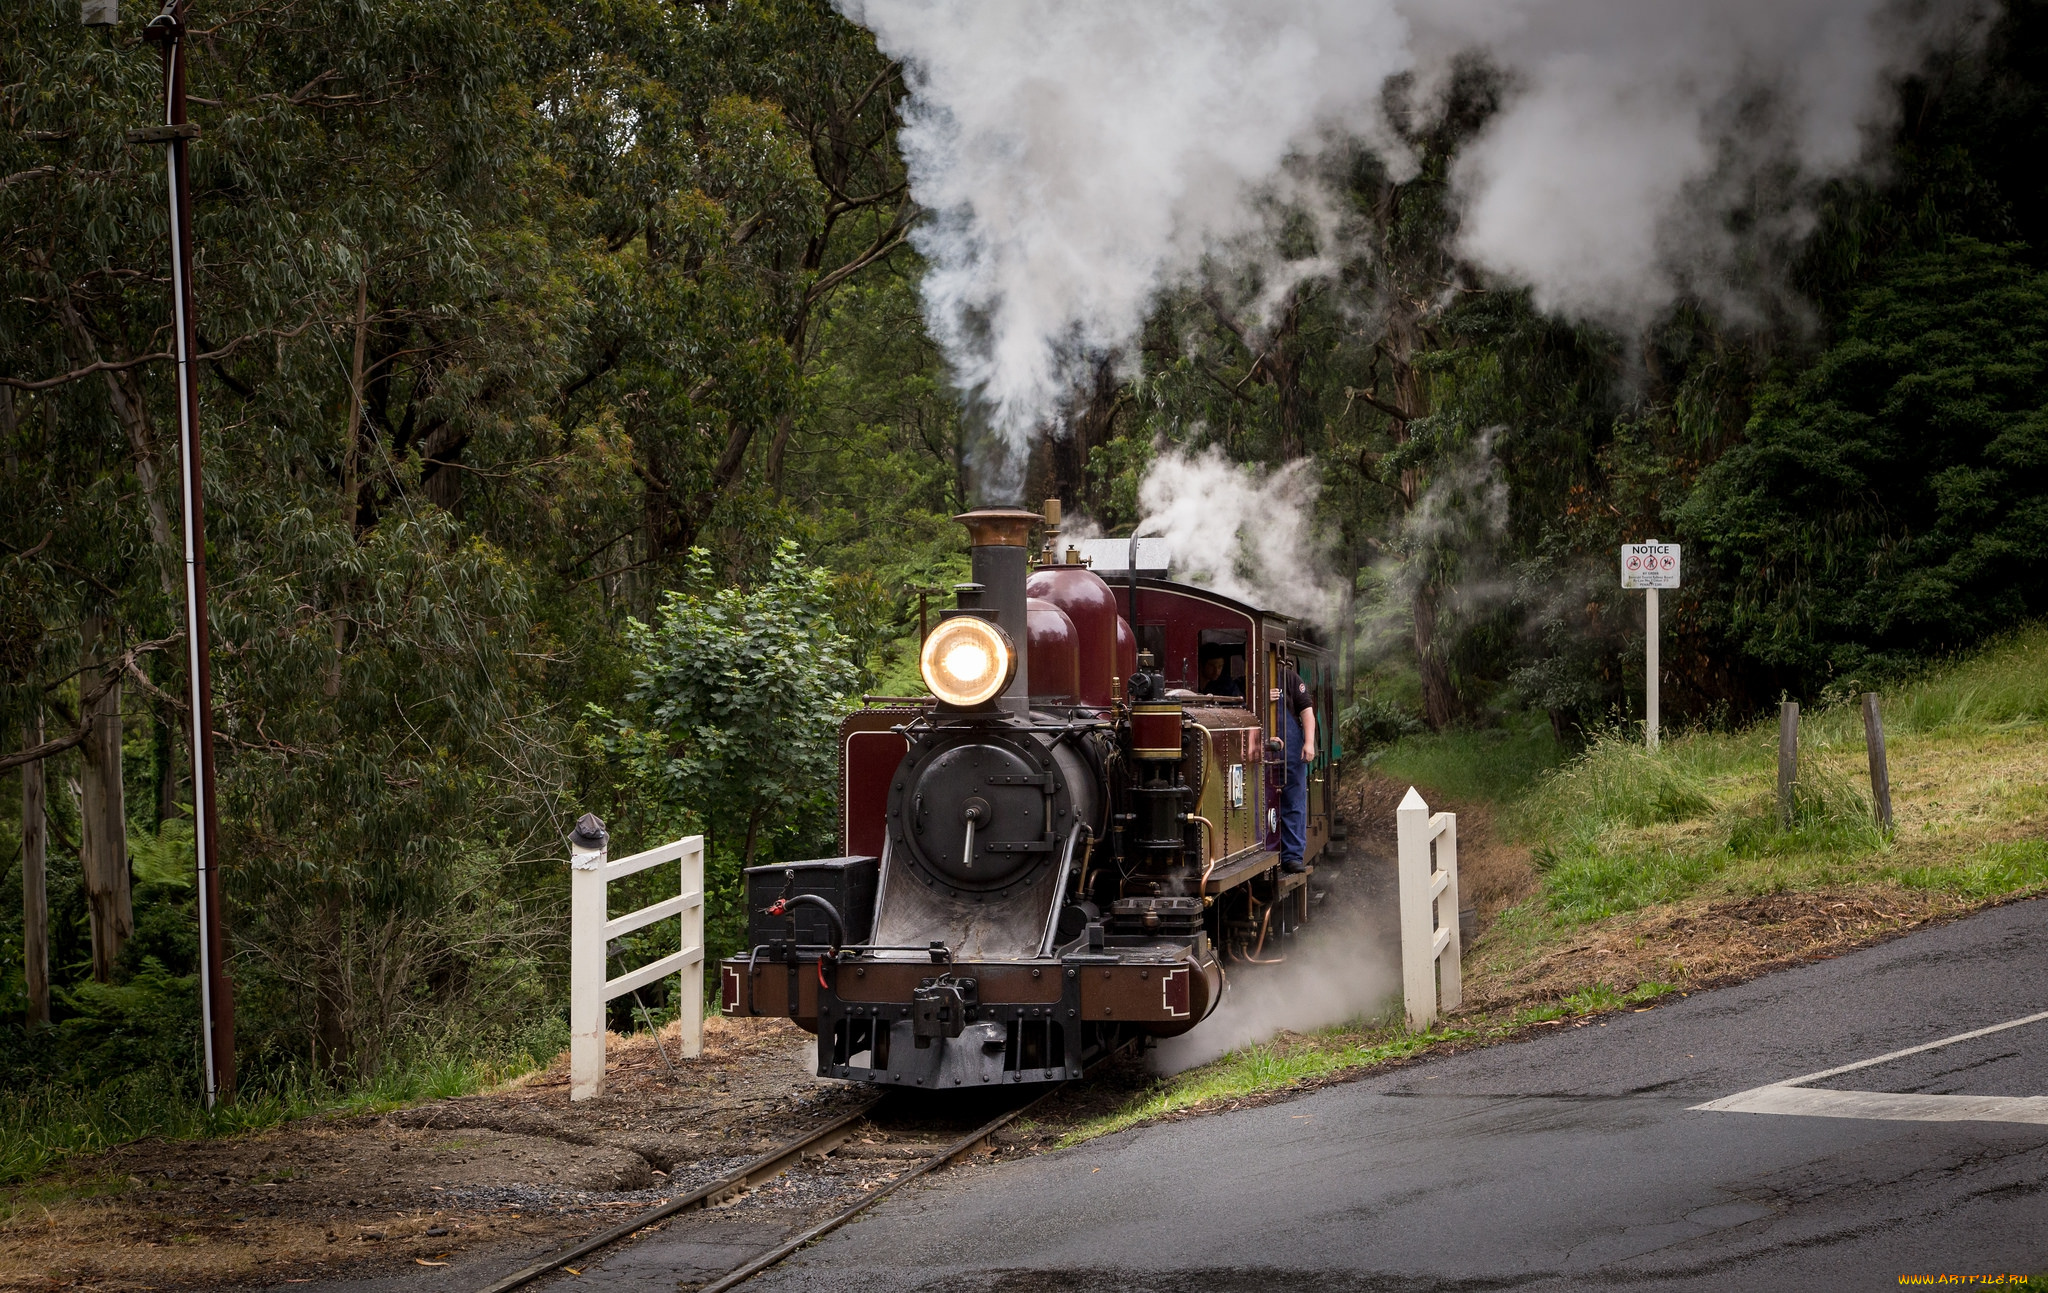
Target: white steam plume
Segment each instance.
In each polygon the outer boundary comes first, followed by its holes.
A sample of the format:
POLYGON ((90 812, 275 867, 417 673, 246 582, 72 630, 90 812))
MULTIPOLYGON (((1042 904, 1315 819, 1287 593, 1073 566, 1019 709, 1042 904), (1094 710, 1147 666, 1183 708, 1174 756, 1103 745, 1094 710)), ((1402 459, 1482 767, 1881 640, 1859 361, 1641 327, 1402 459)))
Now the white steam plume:
POLYGON ((1190 279, 1207 255, 1239 256, 1264 227, 1260 204, 1281 188, 1289 159, 1317 154, 1334 138, 1360 139, 1400 173, 1409 168, 1379 111, 1389 77, 1413 73, 1411 97, 1425 112, 1459 55, 1479 52, 1507 78, 1501 110, 1459 157, 1453 179, 1463 215, 1461 254, 1505 279, 1530 285, 1545 308, 1636 325, 1688 290, 1737 312, 1775 285, 1756 281, 1758 255, 1803 230, 1814 183, 1854 168, 1892 103, 1888 82, 1945 23, 1980 0, 1930 0, 1904 18, 1906 0, 1199 0, 1105 4, 1092 0, 838 0, 907 69, 913 90, 903 137, 914 197, 931 211, 916 238, 931 267, 924 285, 928 317, 963 386, 1016 451, 1055 418, 1082 365, 1132 339, 1160 289, 1190 279), (1724 217, 1739 206, 1752 216, 1750 245, 1739 245, 1724 217))
POLYGON ((930 264, 924 287, 930 326, 952 360, 959 383, 983 400, 995 425, 1016 443, 1054 416, 1082 365, 1135 334, 1160 287, 1189 273, 1206 252, 1255 228, 1254 196, 1321 128, 1365 120, 1384 80, 1407 64, 1404 25, 1391 0, 1192 0, 1188 3, 1101 4, 1070 0, 941 3, 936 0, 841 0, 848 14, 874 31, 883 50, 905 60, 914 92, 902 137, 916 199, 930 211, 915 238, 930 264))
POLYGON ((1168 449, 1148 467, 1139 485, 1140 534, 1165 538, 1175 578, 1204 586, 1260 608, 1327 624, 1334 599, 1317 558, 1309 523, 1319 485, 1311 461, 1304 459, 1268 473, 1236 465, 1213 447, 1192 455, 1168 449))
MULTIPOLYGON (((1228 990, 1216 1012, 1186 1035, 1161 1040, 1149 1056, 1150 1066, 1162 1073, 1179 1072, 1283 1031, 1306 1032, 1380 1014, 1396 1002, 1399 991, 1398 946, 1373 921, 1365 904, 1352 904, 1332 913, 1324 909, 1329 922, 1310 926, 1297 937, 1282 965, 1230 966, 1228 990)), ((1272 957, 1278 940, 1264 954, 1272 957)))
POLYGON ((1416 5, 1418 46, 1480 50, 1511 77, 1504 109, 1457 158, 1452 178, 1462 202, 1461 254, 1508 279, 1532 285, 1539 307, 1628 327, 1644 324, 1685 292, 1698 293, 1726 315, 1745 317, 1779 288, 1742 264, 1806 233, 1815 182, 1849 172, 1870 156, 1871 128, 1886 124, 1895 102, 1887 90, 1932 35, 1944 29, 1936 3, 1909 20, 1893 0, 1529 0, 1514 4, 1435 1, 1416 5), (1738 209, 1752 222, 1739 241, 1725 217, 1738 209))

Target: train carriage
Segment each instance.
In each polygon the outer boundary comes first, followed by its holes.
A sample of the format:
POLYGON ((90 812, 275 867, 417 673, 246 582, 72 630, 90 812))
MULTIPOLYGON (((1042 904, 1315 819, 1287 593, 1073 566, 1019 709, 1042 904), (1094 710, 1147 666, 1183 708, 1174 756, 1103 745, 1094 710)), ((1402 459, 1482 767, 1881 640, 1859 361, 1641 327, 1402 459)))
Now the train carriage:
POLYGON ((1138 1037, 1185 1033, 1216 1007, 1229 964, 1271 960, 1311 912, 1310 875, 1329 838, 1332 694, 1327 658, 1298 622, 1115 558, 1105 541, 1059 548, 1056 504, 1045 514, 1001 508, 966 513, 974 573, 921 645, 920 665, 932 697, 872 698, 841 725, 840 857, 752 868, 746 876, 750 950, 722 964, 723 1007, 729 1014, 786 1015, 819 1035, 818 1073, 843 1079, 930 1089, 1065 1080, 1138 1037), (1319 719, 1310 783, 1305 873, 1280 867, 1280 796, 1285 774, 1278 672, 1289 659, 1310 685, 1319 719), (1043 519, 1044 548, 1034 564, 1028 540, 1043 519))

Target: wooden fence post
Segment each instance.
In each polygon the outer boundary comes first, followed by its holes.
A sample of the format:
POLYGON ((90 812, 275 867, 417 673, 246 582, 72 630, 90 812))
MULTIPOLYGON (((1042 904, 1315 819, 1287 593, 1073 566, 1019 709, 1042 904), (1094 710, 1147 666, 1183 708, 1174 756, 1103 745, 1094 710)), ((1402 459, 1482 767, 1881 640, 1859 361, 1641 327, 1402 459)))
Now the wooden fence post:
POLYGON ((1885 742, 1877 692, 1864 693, 1862 709, 1873 801, 1878 823, 1883 830, 1890 832, 1894 825, 1885 742))
POLYGON ((1456 823, 1454 813, 1432 813, 1413 786, 1396 809, 1398 849, 1397 859, 1405 1015, 1409 1029, 1422 1032, 1432 1025, 1441 1011, 1457 1009, 1462 999, 1456 823))
POLYGON ((605 1003, 666 977, 680 975, 677 1005, 683 1058, 701 1055, 704 982, 704 851, 702 835, 685 837, 623 859, 610 860, 604 825, 593 815, 585 813, 570 836, 571 894, 570 984, 570 1099, 578 1102, 602 1093, 605 1057, 605 1003), (632 912, 609 918, 608 884, 667 862, 678 862, 679 894, 632 912), (671 917, 678 919, 679 950, 615 977, 607 978, 611 942, 671 917))
POLYGON ((1781 702, 1777 778, 1777 795, 1781 829, 1790 830, 1793 819, 1798 752, 1799 704, 1794 701, 1786 700, 1781 702))
POLYGON ((581 1101, 601 1094, 604 1074, 606 957, 604 927, 607 915, 607 886, 604 869, 608 859, 608 832, 596 815, 585 813, 569 837, 571 876, 570 1010, 571 1101, 581 1101))
POLYGON ((697 848, 682 853, 680 860, 680 895, 691 900, 679 914, 679 947, 687 949, 695 945, 700 953, 693 968, 684 970, 680 975, 678 1010, 681 1055, 685 1058, 699 1058, 702 1050, 705 966, 701 955, 704 942, 704 877, 705 855, 700 843, 697 848))

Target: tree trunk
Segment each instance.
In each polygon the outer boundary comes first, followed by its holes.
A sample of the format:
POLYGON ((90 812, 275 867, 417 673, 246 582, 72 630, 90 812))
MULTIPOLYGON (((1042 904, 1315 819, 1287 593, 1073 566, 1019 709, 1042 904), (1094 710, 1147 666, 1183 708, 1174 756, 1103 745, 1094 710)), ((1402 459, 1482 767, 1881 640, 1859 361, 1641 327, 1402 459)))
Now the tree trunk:
POLYGON ((778 502, 782 500, 784 493, 784 473, 786 453, 794 430, 794 414, 786 411, 778 418, 777 431, 767 456, 766 472, 771 495, 778 502))
POLYGON ((316 970, 315 1014, 314 1023, 316 1066, 337 1073, 350 1059, 344 1007, 346 997, 348 972, 340 895, 329 885, 320 899, 317 917, 324 964, 316 970))
MULTIPOLYGON (((81 870, 87 892, 92 934, 92 973, 97 982, 109 982, 120 951, 134 927, 126 838, 125 804, 122 765, 121 685, 117 676, 81 719, 90 729, 83 746, 81 870)), ((108 669, 119 669, 117 644, 112 624, 97 616, 88 616, 81 628, 82 655, 81 692, 93 689, 108 669)))
POLYGON ((358 533, 361 514, 361 486, 358 478, 360 446, 366 398, 364 385, 368 311, 367 292, 368 274, 367 268, 358 283, 351 372, 351 398, 345 433, 340 501, 344 518, 349 525, 352 536, 358 533))
POLYGON ((1440 591, 1432 578, 1425 578, 1417 587, 1412 603, 1415 643, 1426 718, 1432 728, 1439 731, 1448 727, 1457 716, 1456 696, 1448 667, 1437 640, 1437 599, 1440 591))
MULTIPOLYGON (((1426 719, 1434 730, 1444 730, 1460 709, 1450 671, 1437 638, 1438 601, 1441 591, 1436 578, 1434 552, 1426 547, 1409 560, 1426 564, 1414 584, 1411 608, 1417 666, 1426 719)), ((1400 297, 1389 320, 1384 344, 1390 364, 1395 406, 1407 415, 1393 421, 1393 438, 1398 445, 1410 440, 1409 421, 1429 414, 1430 396, 1426 377, 1412 362, 1420 337, 1415 302, 1400 297)), ((1405 511, 1412 512, 1424 487, 1420 472, 1412 467, 1404 469, 1397 486, 1405 511)))
MULTIPOLYGON (((181 595, 179 578, 174 569, 182 549, 159 489, 155 434, 133 370, 104 369, 101 374, 113 411, 129 442, 152 537, 160 582, 167 600, 176 603, 181 595)), ((83 365, 101 362, 101 353, 91 329, 72 301, 65 284, 42 264, 74 362, 83 365)))
POLYGON ((1314 395, 1303 384, 1299 334, 1301 306, 1300 291, 1299 286, 1289 293, 1287 304, 1269 342, 1264 362, 1276 391, 1280 428, 1280 457, 1283 462, 1297 460, 1308 453, 1308 425, 1314 395))
POLYGON ((750 814, 744 842, 742 870, 753 865, 759 827, 763 816, 763 808, 757 805, 750 814))
MULTIPOLYGON (((23 883, 23 933, 24 973, 28 999, 27 1024, 32 1028, 49 1022, 48 926, 46 874, 47 833, 45 768, 41 760, 23 765, 21 831, 23 883)), ((42 711, 38 702, 26 729, 26 748, 39 744, 44 740, 42 711)))
POLYGON ((0 386, 0 454, 4 454, 5 476, 11 486, 18 480, 19 472, 18 423, 12 387, 0 386))
POLYGON ((1051 494, 1058 496, 1067 508, 1099 514, 1101 500, 1095 498, 1087 476, 1088 463, 1094 449, 1108 442, 1114 435, 1115 423, 1129 397, 1116 378, 1114 354, 1097 360, 1089 386, 1070 404, 1065 435, 1055 434, 1050 444, 1051 494))
MULTIPOLYGON (((159 710, 154 716, 152 724, 156 771, 156 787, 155 828, 160 832, 165 821, 176 815, 179 765, 173 724, 165 719, 159 710)), ((169 666, 163 663, 161 652, 151 656, 150 672, 161 690, 168 680, 169 666)))

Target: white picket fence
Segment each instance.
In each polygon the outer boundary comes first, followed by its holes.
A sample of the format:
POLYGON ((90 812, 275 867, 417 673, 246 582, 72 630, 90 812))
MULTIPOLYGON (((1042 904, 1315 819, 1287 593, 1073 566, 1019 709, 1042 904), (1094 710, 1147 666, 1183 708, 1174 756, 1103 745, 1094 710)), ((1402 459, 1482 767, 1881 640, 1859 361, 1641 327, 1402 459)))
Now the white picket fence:
POLYGON ((1417 1032, 1428 1028, 1440 1013, 1456 1009, 1462 999, 1456 816, 1450 812, 1431 813, 1416 789, 1411 787, 1397 809, 1398 873, 1404 999, 1408 1027, 1417 1032))
POLYGON ((570 952, 571 1100, 585 1100, 601 1094, 605 1061, 605 1003, 670 975, 679 975, 678 999, 683 1057, 701 1054, 703 987, 703 836, 686 837, 619 861, 608 860, 608 839, 590 847, 577 837, 571 836, 571 943, 570 952), (607 947, 612 940, 672 917, 679 919, 680 950, 615 978, 607 978, 607 947), (608 884, 672 860, 679 864, 679 895, 613 919, 608 914, 608 884))

